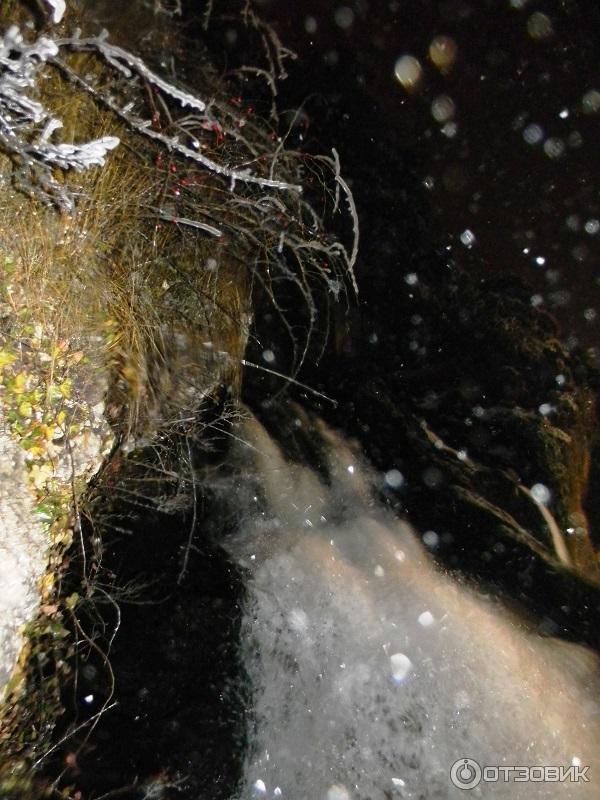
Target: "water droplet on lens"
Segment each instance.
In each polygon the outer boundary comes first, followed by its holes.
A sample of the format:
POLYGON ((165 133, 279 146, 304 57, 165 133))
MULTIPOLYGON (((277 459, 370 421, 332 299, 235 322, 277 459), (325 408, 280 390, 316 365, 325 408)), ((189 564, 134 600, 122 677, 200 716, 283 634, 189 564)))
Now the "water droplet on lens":
POLYGON ((458 49, 455 41, 449 36, 440 35, 435 37, 431 42, 429 48, 429 56, 434 65, 439 69, 443 71, 449 69, 454 63, 456 59, 458 49))
POLYGON ((314 34, 317 30, 318 26, 317 21, 314 16, 306 16, 304 23, 305 30, 309 35, 314 34))
POLYGON ((597 113, 600 109, 600 92, 594 88, 585 93, 582 100, 583 111, 588 114, 597 113))
POLYGON ((558 159, 565 153, 565 145, 563 140, 557 137, 552 137, 547 139, 543 146, 544 151, 551 159, 558 159))
POLYGON ((334 13, 334 18, 337 25, 343 30, 349 30, 352 26, 354 22, 354 13, 352 9, 347 6, 339 6, 334 13))
POLYGON ((475 234, 470 229, 466 229, 461 233, 460 238, 461 242, 464 246, 469 248, 472 247, 476 240, 475 234))
POLYGON ((527 30, 530 36, 535 40, 542 40, 550 38, 553 33, 553 27, 550 18, 545 14, 541 12, 534 12, 529 18, 527 24, 527 30))
POLYGON ((411 670, 412 664, 409 658, 405 654, 397 652, 393 654, 390 658, 393 679, 398 682, 402 682, 407 676, 411 670))
POLYGON ((422 539, 425 545, 430 548, 436 548, 439 543, 439 538, 438 534, 434 531, 431 530, 426 532, 423 535, 422 539))
POLYGON ((392 469, 385 473, 385 482, 389 487, 393 489, 397 489, 401 487, 404 482, 404 478, 402 474, 398 469, 392 469))
POLYGON ((540 125, 534 124, 530 124, 524 129, 523 133, 523 137, 526 143, 532 145, 537 144, 541 142, 544 136, 543 130, 540 125))
POLYGON ((422 76, 422 68, 418 59, 411 55, 406 54, 400 57, 395 63, 394 72, 397 79, 400 83, 407 91, 411 91, 415 89, 421 80, 422 76))
POLYGON ((452 119, 455 113, 455 104, 451 97, 447 95, 440 95, 434 99, 431 105, 431 111, 432 115, 437 122, 444 123, 452 119))
POLYGON ((419 624, 423 627, 430 627, 435 622, 433 615, 430 611, 426 611, 419 615, 418 620, 419 624))
POLYGON ((551 497, 551 493, 547 486, 541 483, 535 483, 531 488, 531 494, 535 501, 540 504, 547 505, 550 501, 551 497))

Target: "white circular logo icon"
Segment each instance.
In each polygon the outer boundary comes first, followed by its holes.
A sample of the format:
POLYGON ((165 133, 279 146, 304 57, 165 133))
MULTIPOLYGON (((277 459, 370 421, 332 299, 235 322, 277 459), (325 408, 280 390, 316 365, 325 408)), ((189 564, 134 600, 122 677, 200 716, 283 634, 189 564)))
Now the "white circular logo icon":
POLYGON ((459 789, 467 790, 475 788, 480 782, 482 777, 482 770, 478 762, 470 758, 461 758, 454 763, 451 768, 450 775, 452 783, 459 789))

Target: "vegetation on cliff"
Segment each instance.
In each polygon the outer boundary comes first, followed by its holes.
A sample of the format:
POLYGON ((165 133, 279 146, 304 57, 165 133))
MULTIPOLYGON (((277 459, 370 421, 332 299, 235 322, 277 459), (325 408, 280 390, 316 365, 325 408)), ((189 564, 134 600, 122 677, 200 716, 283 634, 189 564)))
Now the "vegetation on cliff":
MULTIPOLYGON (((298 371, 308 352, 319 351, 327 335, 317 312, 352 288, 356 241, 347 249, 325 230, 323 219, 354 207, 336 157, 314 157, 288 150, 272 106, 272 93, 289 54, 246 6, 240 22, 267 49, 267 68, 250 68, 226 77, 212 70, 200 41, 185 40, 171 11, 134 4, 113 18, 119 41, 101 29, 107 10, 102 4, 71 3, 63 19, 53 4, 50 19, 18 2, 0 3, 0 172, 3 184, 0 212, 1 403, 6 431, 24 452, 24 477, 30 487, 22 499, 45 529, 48 549, 39 612, 28 626, 18 666, 3 693, 0 771, 2 796, 22 797, 46 791, 33 777, 58 745, 52 741, 56 720, 85 663, 95 657, 111 685, 109 616, 132 592, 115 585, 105 560, 106 541, 118 529, 105 491, 142 508, 194 506, 192 454, 220 432, 239 387, 245 345, 251 333, 253 308, 270 306, 291 349, 290 374, 298 371), (288 325, 287 303, 302 303, 307 324, 301 331, 288 325), (127 47, 128 29, 144 44, 135 53, 127 47), (253 102, 272 110, 269 122, 254 112, 253 102), (88 490, 90 479, 104 463, 93 490, 88 490)), ((101 708, 77 721, 66 740, 82 730, 86 737, 113 700, 110 687, 101 708)), ((178 580, 185 578, 192 552, 190 539, 177 559, 178 580)))

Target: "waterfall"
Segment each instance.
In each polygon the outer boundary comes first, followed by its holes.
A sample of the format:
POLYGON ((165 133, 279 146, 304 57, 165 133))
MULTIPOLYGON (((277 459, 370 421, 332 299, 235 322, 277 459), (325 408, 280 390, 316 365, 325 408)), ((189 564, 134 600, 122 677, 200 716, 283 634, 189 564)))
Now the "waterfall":
MULTIPOLYGON (((257 420, 249 417, 239 430, 238 468, 231 493, 241 505, 238 529, 227 537, 226 548, 248 577, 241 647, 253 694, 253 718, 240 798, 261 797, 294 800, 389 800, 395 798, 499 797, 504 798, 590 798, 597 795, 600 778, 600 716, 596 658, 582 648, 542 637, 494 601, 437 570, 424 546, 435 534, 421 536, 395 517, 376 499, 372 488, 377 477, 356 448, 321 423, 299 415, 294 424, 318 438, 323 462, 319 471, 289 460, 257 420), (479 785, 468 792, 451 784, 451 765, 472 758, 485 771, 479 785), (530 783, 506 781, 506 766, 531 766, 530 783), (557 783, 548 772, 539 780, 543 765, 565 768, 567 779, 557 783)), ((467 781, 471 761, 460 775, 467 781)))

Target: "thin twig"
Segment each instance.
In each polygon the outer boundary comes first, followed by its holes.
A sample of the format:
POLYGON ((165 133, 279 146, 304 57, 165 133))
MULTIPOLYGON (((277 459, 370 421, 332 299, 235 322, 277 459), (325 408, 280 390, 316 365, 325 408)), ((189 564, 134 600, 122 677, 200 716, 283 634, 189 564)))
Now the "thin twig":
POLYGON ((189 436, 186 435, 185 439, 186 443, 192 486, 193 511, 191 524, 183 560, 182 566, 177 579, 178 585, 181 585, 187 571, 191 549, 197 521, 197 490, 196 479, 191 450, 189 436))
POLYGON ((290 376, 272 369, 256 364, 245 359, 241 359, 241 365, 260 370, 281 378, 287 382, 296 385, 318 397, 332 403, 335 408, 339 402, 290 376))

